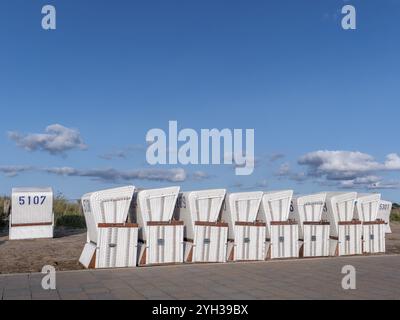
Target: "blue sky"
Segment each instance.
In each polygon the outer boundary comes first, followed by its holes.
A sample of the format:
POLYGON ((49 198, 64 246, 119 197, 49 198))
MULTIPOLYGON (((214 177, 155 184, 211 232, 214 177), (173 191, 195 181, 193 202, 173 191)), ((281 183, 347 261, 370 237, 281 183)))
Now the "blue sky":
POLYGON ((78 198, 85 192, 111 186, 132 183, 139 187, 159 187, 180 184, 184 190, 223 187, 235 191, 291 188, 300 193, 342 189, 381 192, 386 199, 400 202, 399 91, 400 58, 400 3, 394 0, 258 1, 125 1, 53 0, 41 1, 3 0, 0 5, 0 112, 0 193, 8 195, 13 186, 49 186, 71 198, 78 198), (148 166, 145 157, 145 135, 152 127, 167 130, 169 120, 177 120, 180 129, 225 128, 255 128, 257 166, 252 176, 236 176, 233 166, 148 166), (47 127, 60 124, 62 129, 44 136, 69 140, 63 152, 51 152, 41 144, 32 144, 32 134, 44 134, 47 127), (345 31, 341 28, 341 8, 348 2, 357 8, 357 30, 345 31), (41 27, 41 9, 47 3, 57 8, 57 31, 44 31, 41 27))

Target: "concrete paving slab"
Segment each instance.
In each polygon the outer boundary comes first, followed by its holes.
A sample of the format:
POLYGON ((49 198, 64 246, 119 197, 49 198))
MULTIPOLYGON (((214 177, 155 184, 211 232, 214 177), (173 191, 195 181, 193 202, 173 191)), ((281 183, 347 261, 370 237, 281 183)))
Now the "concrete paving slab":
POLYGON ((193 265, 180 265, 160 267, 104 270, 87 270, 57 273, 57 291, 46 291, 41 288, 42 274, 0 275, 0 298, 6 300, 51 300, 55 299, 72 300, 115 300, 168 300, 172 299, 195 300, 216 300, 220 299, 241 300, 312 299, 344 299, 400 299, 400 254, 390 256, 346 257, 282 261, 272 261, 253 263, 193 265), (353 265, 356 270, 357 290, 342 290, 341 281, 344 276, 341 272, 344 265, 353 265))

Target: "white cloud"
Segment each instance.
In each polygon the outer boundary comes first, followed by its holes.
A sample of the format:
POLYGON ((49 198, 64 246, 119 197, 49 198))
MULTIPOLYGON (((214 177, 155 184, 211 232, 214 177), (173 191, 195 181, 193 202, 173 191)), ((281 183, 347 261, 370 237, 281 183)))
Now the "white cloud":
POLYGON ((191 177, 195 180, 204 180, 212 178, 212 176, 205 172, 201 171, 195 171, 195 172, 191 174, 191 177))
POLYGON ((381 182, 383 178, 373 175, 369 176, 364 176, 349 180, 345 180, 339 181, 339 187, 349 189, 354 188, 362 188, 366 187, 368 188, 381 182))
POLYGON ((364 175, 375 171, 384 169, 384 165, 379 163, 371 156, 365 153, 349 151, 329 151, 317 151, 309 153, 301 157, 298 162, 301 165, 308 166, 308 174, 311 176, 326 176, 328 180, 342 180, 346 179, 350 180, 359 176, 360 175, 364 175))
POLYGON ((128 158, 127 157, 127 153, 124 151, 114 151, 116 152, 111 152, 100 155, 99 158, 103 159, 104 160, 124 159, 128 158))
POLYGON ((166 182, 176 183, 179 182, 183 182, 189 179, 200 181, 215 177, 203 171, 196 171, 189 174, 183 168, 167 169, 155 169, 129 170, 119 170, 111 168, 99 169, 78 169, 71 167, 61 167, 39 168, 28 166, 0 166, 0 173, 2 173, 8 177, 14 177, 21 173, 30 171, 35 172, 51 174, 60 176, 77 177, 82 177, 91 178, 95 180, 108 181, 112 182, 142 180, 166 182))
POLYGON ((260 159, 256 157, 246 156, 244 156, 245 152, 243 154, 239 153, 224 153, 224 163, 228 164, 232 163, 234 167, 235 168, 252 167, 254 168, 258 166, 260 162, 260 159), (242 162, 237 162, 240 161, 242 162))
POLYGON ((391 181, 387 182, 379 181, 368 186, 368 189, 374 190, 391 189, 399 189, 400 187, 400 182, 391 181))
POLYGON ((291 168, 290 163, 286 162, 287 163, 283 163, 275 173, 275 177, 276 176, 280 178, 287 178, 290 180, 292 180, 300 183, 306 180, 307 179, 307 175, 303 172, 294 172, 291 168))
POLYGON ((388 170, 400 170, 400 157, 399 155, 395 153, 392 153, 386 156, 385 167, 388 170))
POLYGON ((307 167, 307 177, 316 178, 326 179, 322 183, 332 184, 342 188, 378 189, 398 188, 399 184, 395 182, 385 182, 383 178, 376 175, 376 173, 381 173, 400 170, 400 158, 398 154, 394 153, 387 155, 384 162, 377 162, 374 157, 368 154, 354 151, 320 151, 322 150, 308 153, 298 159, 298 164, 307 167))
POLYGON ((122 181, 145 180, 155 181, 176 182, 182 182, 187 179, 187 175, 185 169, 147 169, 131 171, 122 171, 114 169, 101 169, 81 170, 69 167, 62 167, 58 168, 49 168, 44 170, 48 173, 59 175, 75 177, 89 177, 97 180, 114 181, 122 181))
POLYGON ((370 176, 359 177, 353 180, 355 183, 356 184, 372 184, 377 183, 382 180, 382 178, 374 175, 370 175, 370 176))
POLYGON ((281 164, 277 172, 276 173, 277 176, 286 176, 290 174, 291 172, 291 168, 289 163, 287 162, 282 164, 281 164))
POLYGON ((385 162, 381 163, 375 160, 373 156, 365 153, 350 151, 316 151, 314 152, 308 153, 300 158, 298 162, 301 165, 308 166, 310 176, 321 176, 326 175, 328 179, 332 180, 349 179, 355 178, 361 175, 368 175, 373 172, 384 171, 396 171, 400 170, 400 157, 397 153, 392 153, 386 156, 385 162))
POLYGON ((109 152, 99 155, 99 158, 106 160, 123 159, 127 159, 132 153, 137 152, 141 152, 145 151, 145 147, 141 145, 133 145, 135 146, 130 146, 122 149, 109 152))
POLYGON ((0 166, 0 172, 4 174, 7 177, 14 177, 18 175, 20 173, 30 171, 34 169, 33 167, 27 166, 0 166))
POLYGON ((68 151, 74 149, 86 150, 87 146, 84 142, 78 130, 65 127, 59 124, 54 124, 49 126, 45 129, 45 133, 37 133, 23 134, 16 131, 8 132, 8 138, 16 142, 17 146, 29 151, 43 151, 55 155, 60 154, 64 155, 68 151))
POLYGON ((307 173, 301 172, 294 172, 290 175, 290 179, 300 183, 300 182, 304 182, 308 178, 306 174, 307 173))
POLYGON ((268 158, 270 162, 274 162, 278 160, 280 160, 286 157, 285 156, 283 153, 274 153, 275 154, 271 154, 269 157, 268 155, 268 158))
POLYGON ((45 169, 46 172, 58 175, 62 175, 69 176, 76 175, 80 172, 78 170, 70 167, 57 167, 55 168, 51 168, 45 169))

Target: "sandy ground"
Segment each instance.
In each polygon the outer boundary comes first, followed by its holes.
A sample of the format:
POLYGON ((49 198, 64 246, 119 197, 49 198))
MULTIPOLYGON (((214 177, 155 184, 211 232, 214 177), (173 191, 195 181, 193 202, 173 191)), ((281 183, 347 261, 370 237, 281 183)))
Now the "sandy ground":
POLYGON ((40 272, 45 265, 53 265, 58 271, 73 270, 77 270, 84 269, 79 265, 78 261, 86 241, 86 230, 73 230, 59 229, 55 231, 55 239, 42 239, 13 241, 9 241, 7 233, 3 231, 0 235, 0 274, 40 272))
POLYGON ((392 234, 388 234, 386 237, 386 249, 388 254, 400 254, 400 222, 393 222, 389 225, 391 226, 392 234))
MULTIPOLYGON (((74 230, 56 229, 55 239, 28 240, 18 241, 8 241, 8 236, 6 232, 0 232, 0 274, 21 273, 40 272, 43 266, 48 265, 52 265, 59 271, 84 269, 79 265, 78 261, 86 240, 86 232, 83 230, 74 230)), ((391 226, 393 233, 387 236, 387 254, 400 254, 400 223, 392 223, 391 226)))

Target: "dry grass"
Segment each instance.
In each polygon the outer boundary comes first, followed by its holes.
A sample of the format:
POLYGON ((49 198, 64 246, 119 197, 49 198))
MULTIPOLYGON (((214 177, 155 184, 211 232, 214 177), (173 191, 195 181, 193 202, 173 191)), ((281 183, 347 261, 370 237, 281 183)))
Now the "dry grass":
POLYGON ((58 194, 55 198, 53 208, 55 215, 55 221, 57 227, 77 228, 85 229, 86 225, 84 217, 82 211, 80 203, 77 201, 70 201, 65 198, 62 194, 58 194))
POLYGON ((400 222, 400 205, 396 203, 394 203, 393 206, 391 214, 391 221, 395 221, 400 222))
POLYGON ((0 197, 0 228, 1 228, 7 225, 8 213, 4 212, 4 205, 7 199, 8 200, 10 199, 6 197, 0 197))

